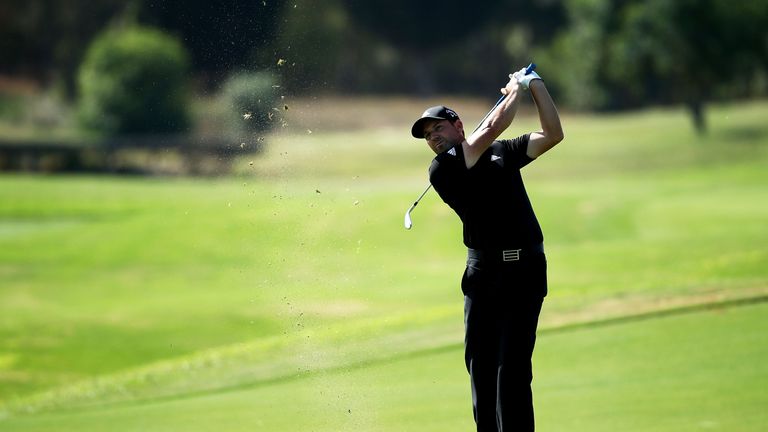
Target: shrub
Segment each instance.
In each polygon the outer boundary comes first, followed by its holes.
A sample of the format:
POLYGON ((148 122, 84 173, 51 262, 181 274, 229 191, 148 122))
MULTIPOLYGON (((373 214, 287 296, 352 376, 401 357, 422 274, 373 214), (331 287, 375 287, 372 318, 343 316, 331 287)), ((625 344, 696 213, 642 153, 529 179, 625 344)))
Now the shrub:
POLYGON ((78 111, 80 121, 86 127, 106 134, 165 133, 184 131, 189 125, 187 72, 189 63, 187 53, 179 41, 158 30, 145 27, 131 27, 124 29, 108 30, 94 40, 87 51, 85 59, 80 68, 78 79, 80 96, 78 111))
POLYGON ((260 72, 245 72, 236 74, 227 79, 221 90, 219 97, 219 102, 225 117, 225 124, 230 138, 240 140, 252 140, 254 135, 269 129, 272 125, 282 120, 282 107, 278 106, 277 78, 265 70, 260 72))

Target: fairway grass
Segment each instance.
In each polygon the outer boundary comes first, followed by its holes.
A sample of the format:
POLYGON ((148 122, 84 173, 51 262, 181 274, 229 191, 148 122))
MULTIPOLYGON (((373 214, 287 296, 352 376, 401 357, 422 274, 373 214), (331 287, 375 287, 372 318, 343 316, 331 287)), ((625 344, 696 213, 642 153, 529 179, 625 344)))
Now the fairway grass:
MULTIPOLYGON (((764 342, 768 305, 762 304, 713 310, 610 325, 586 327, 572 330, 540 332, 534 358, 535 368, 534 391, 537 409, 537 431, 643 431, 668 432, 710 430, 761 432, 768 420, 764 407, 768 404, 768 370, 763 360, 768 356, 768 346, 764 342)), ((253 430, 286 431, 464 431, 473 429, 468 379, 464 371, 460 344, 441 350, 432 350, 397 359, 323 373, 315 373, 249 388, 162 401, 11 419, 1 423, 5 432, 61 431, 212 431, 216 430, 239 431, 253 430)))
MULTIPOLYGON (((0 411, 32 424, 45 413, 87 408, 82 418, 142 407, 141 403, 185 397, 204 405, 208 399, 258 391, 267 399, 291 396, 291 387, 321 379, 330 388, 350 388, 349 400, 357 400, 358 377, 388 365, 433 355, 454 363, 424 368, 452 374, 457 405, 444 407, 445 415, 461 408, 462 425, 467 425, 462 367, 455 355, 462 340, 462 297, 458 287, 465 253, 460 242, 461 227, 455 215, 431 191, 413 212, 413 230, 402 229, 403 214, 426 184, 429 149, 408 137, 407 127, 347 131, 323 130, 322 125, 275 132, 263 156, 237 156, 235 176, 216 178, 145 178, 102 176, 3 174, 0 184, 0 411)), ((619 116, 564 116, 566 141, 522 171, 546 237, 550 290, 540 322, 544 331, 697 305, 768 296, 768 169, 768 103, 716 106, 710 112, 711 134, 702 138, 695 135, 683 110, 656 110, 619 116)), ((378 430, 379 419, 346 416, 348 430, 378 430)), ((509 137, 531 129, 536 119, 522 115, 509 132, 509 137)), ((263 421, 262 405, 240 418, 263 421)), ((319 428, 303 427, 294 430, 334 430, 341 418, 319 428)), ((414 424, 426 421, 412 399, 414 424)), ((297 404, 310 406, 317 395, 309 393, 297 404)), ((431 392, 416 379, 412 392, 431 392)), ((231 403, 247 410, 253 399, 231 403)), ((728 394, 719 403, 741 400, 728 394)), ((580 399, 578 388, 565 396, 580 399)), ((434 397, 452 393, 436 388, 434 397)), ((747 406, 756 396, 746 392, 747 406)))

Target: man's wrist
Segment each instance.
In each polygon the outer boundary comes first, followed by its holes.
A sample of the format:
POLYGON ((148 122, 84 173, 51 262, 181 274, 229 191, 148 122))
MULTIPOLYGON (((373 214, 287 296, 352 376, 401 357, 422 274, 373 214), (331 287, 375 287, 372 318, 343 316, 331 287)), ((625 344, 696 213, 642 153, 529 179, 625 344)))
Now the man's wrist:
POLYGON ((543 86, 544 84, 542 79, 540 78, 535 78, 528 83, 528 87, 531 88, 538 86, 543 86))

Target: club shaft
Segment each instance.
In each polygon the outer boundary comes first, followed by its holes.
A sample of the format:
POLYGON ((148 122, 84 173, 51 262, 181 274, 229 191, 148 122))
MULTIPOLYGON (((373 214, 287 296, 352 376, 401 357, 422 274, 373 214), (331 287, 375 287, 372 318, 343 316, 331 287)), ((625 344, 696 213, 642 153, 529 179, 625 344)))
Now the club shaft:
POLYGON ((426 194, 430 189, 432 186, 431 182, 428 186, 417 199, 414 203, 413 206, 414 208, 419 202, 426 194))
POLYGON ((503 101, 506 97, 506 95, 502 95, 491 109, 483 118, 473 131, 472 133, 474 134, 492 113, 503 101))

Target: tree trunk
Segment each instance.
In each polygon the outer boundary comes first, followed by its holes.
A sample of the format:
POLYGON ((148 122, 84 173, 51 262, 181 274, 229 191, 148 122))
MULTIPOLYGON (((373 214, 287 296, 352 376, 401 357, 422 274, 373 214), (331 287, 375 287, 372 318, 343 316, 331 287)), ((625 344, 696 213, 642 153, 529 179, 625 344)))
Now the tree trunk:
POLYGON ((705 135, 707 132, 707 125, 705 115, 705 110, 703 101, 699 99, 695 99, 688 102, 688 107, 691 114, 694 127, 698 135, 705 135))

